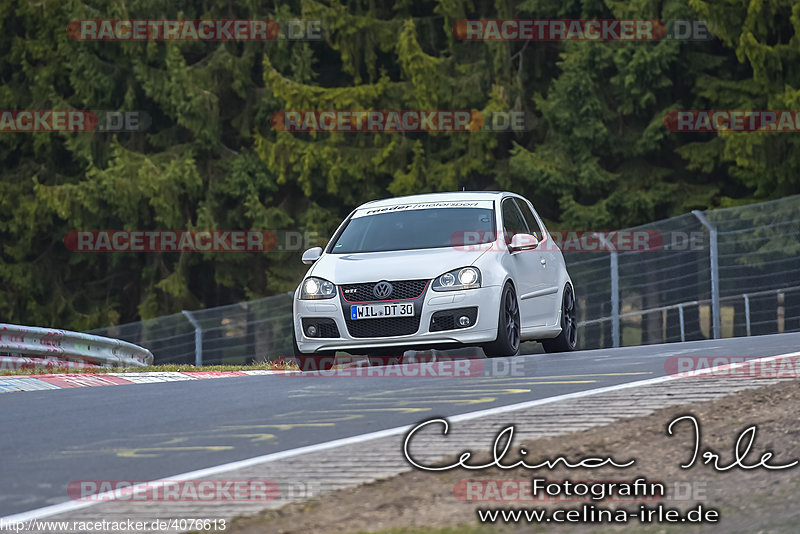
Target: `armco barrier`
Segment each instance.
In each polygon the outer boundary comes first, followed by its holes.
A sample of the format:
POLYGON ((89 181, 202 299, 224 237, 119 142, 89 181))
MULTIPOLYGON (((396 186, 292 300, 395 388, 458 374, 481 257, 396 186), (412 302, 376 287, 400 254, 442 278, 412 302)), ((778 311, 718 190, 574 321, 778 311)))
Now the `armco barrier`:
POLYGON ((62 330, 6 324, 0 323, 0 355, 12 357, 56 359, 66 361, 106 367, 111 366, 144 366, 153 364, 153 356, 149 350, 125 341, 82 333, 62 330))

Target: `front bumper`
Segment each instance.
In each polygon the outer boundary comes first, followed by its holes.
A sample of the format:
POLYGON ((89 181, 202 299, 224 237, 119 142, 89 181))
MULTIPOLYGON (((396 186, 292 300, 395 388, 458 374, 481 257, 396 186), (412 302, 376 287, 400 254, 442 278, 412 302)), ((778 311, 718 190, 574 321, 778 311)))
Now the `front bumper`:
MULTIPOLYGON (((419 325, 415 333, 404 335, 382 335, 380 321, 393 321, 398 318, 357 319, 358 322, 373 321, 370 325, 379 335, 362 338, 363 330, 355 337, 347 324, 356 322, 344 319, 350 315, 349 304, 339 297, 325 300, 300 300, 296 293, 293 306, 293 320, 298 348, 304 353, 312 353, 322 351, 396 347, 408 349, 442 346, 476 345, 496 340, 501 288, 494 286, 447 292, 435 292, 428 286, 421 297, 415 300, 415 311, 418 307, 419 325), (477 316, 472 326, 450 330, 431 331, 431 317, 438 311, 477 307, 477 316), (304 319, 329 319, 335 322, 339 337, 308 337, 301 326, 304 319)), ((359 302, 356 304, 371 304, 368 302, 359 302)), ((385 328, 387 332, 393 329, 385 328)))

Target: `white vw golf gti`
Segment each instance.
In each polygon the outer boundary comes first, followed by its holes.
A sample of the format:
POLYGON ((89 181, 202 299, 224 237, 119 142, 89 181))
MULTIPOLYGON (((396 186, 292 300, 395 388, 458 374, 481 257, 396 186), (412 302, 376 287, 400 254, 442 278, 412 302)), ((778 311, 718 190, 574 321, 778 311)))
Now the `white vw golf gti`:
POLYGON ((518 195, 505 192, 458 192, 410 196, 369 202, 355 209, 341 224, 325 248, 315 247, 303 253, 303 262, 312 265, 296 291, 293 306, 295 349, 298 354, 330 355, 339 350, 357 354, 397 354, 410 349, 447 349, 462 346, 481 346, 487 356, 517 355, 522 340, 539 340, 548 352, 572 351, 577 344, 576 296, 561 253, 529 201, 518 195))

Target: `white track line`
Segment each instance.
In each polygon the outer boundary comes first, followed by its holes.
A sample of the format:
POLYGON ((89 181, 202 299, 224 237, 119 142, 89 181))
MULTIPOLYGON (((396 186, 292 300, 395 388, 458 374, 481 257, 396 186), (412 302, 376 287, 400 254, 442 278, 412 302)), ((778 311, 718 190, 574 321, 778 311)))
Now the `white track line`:
MULTIPOLYGON (((278 461, 304 454, 323 451, 342 446, 358 444, 372 440, 404 434, 415 425, 406 425, 317 444, 259 456, 180 474, 126 488, 126 492, 117 491, 116 496, 123 496, 140 486, 159 487, 170 481, 187 481, 217 475, 235 470, 278 461)), ((459 422, 567 400, 579 398, 641 386, 645 386, 732 369, 747 365, 754 360, 769 361, 796 356, 800 356, 800 351, 785 354, 753 359, 733 364, 722 365, 696 371, 685 372, 678 375, 670 375, 566 394, 471 412, 449 417, 450 422, 459 422)), ((93 501, 69 501, 32 510, 0 518, 6 524, 23 522, 40 519, 59 514, 75 511, 116 500, 114 490, 95 495, 93 501)))

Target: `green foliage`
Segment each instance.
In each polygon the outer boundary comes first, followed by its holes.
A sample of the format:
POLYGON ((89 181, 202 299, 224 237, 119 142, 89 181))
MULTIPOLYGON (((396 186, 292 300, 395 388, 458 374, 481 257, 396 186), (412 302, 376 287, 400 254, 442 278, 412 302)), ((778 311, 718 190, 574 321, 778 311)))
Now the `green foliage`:
POLYGON ((201 4, 158 0, 62 1, 0 0, 0 109, 141 110, 153 120, 147 131, 127 133, 2 133, 0 137, 0 321, 85 329, 259 297, 294 289, 303 270, 298 253, 230 254, 210 253, 86 254, 69 252, 62 241, 72 229, 288 229, 329 234, 355 205, 379 197, 461 189, 509 189, 531 197, 545 218, 561 228, 608 229, 636 225, 695 209, 730 205, 800 192, 800 136, 782 133, 671 133, 662 122, 667 112, 680 109, 800 109, 800 4, 787 0, 769 2, 677 0, 665 2, 595 0, 496 2, 473 0, 382 1, 298 0, 287 3, 213 0, 201 4), (705 19, 715 39, 707 42, 460 42, 451 31, 458 19, 503 17, 705 19), (256 18, 320 20, 324 31, 323 41, 223 42, 93 42, 72 40, 64 29, 71 20, 83 18, 256 18), (527 131, 428 133, 287 133, 271 127, 272 114, 284 110, 333 110, 426 110, 523 111, 530 119, 527 131))

